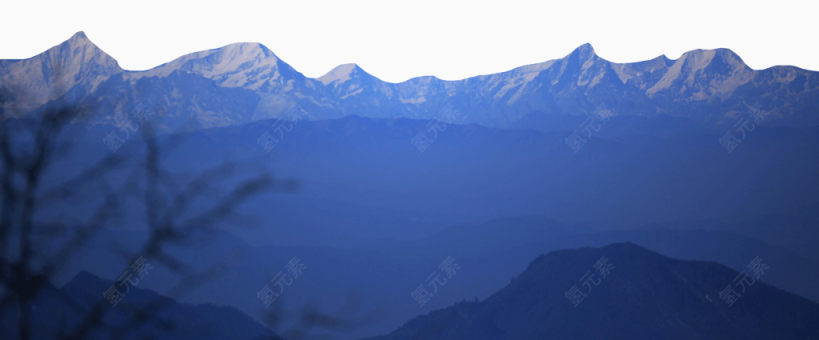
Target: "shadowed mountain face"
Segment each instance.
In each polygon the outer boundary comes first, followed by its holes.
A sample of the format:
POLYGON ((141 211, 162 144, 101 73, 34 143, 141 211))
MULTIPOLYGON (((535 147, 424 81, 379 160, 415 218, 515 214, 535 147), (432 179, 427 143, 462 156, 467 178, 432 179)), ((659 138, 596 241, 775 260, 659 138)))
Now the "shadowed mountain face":
MULTIPOLYGON (((85 318, 97 304, 103 304, 104 318, 83 338, 92 339, 242 339, 281 339, 249 317, 234 308, 211 305, 192 305, 179 303, 170 298, 162 296, 148 290, 130 287, 120 301, 113 306, 106 301, 103 294, 112 286, 112 282, 103 280, 87 272, 81 272, 60 289, 49 284, 40 293, 31 306, 31 317, 37 325, 32 334, 33 339, 56 339, 70 334, 79 328, 85 318)), ((0 319, 0 334, 5 339, 12 339, 17 337, 15 325, 19 314, 13 310, 6 310, 0 319)))
POLYGON ((413 319, 391 334, 375 339, 775 339, 811 339, 819 337, 819 305, 756 281, 752 272, 740 274, 716 263, 673 260, 626 242, 601 248, 559 251, 537 258, 527 269, 504 288, 482 302, 465 302, 413 319), (724 288, 735 286, 737 277, 744 281, 742 291, 736 299, 728 300, 724 288))
POLYGON ((724 125, 753 110, 771 113, 765 123, 798 126, 815 126, 819 120, 814 113, 819 106, 819 78, 815 72, 785 66, 756 71, 747 67, 737 55, 726 49, 689 51, 675 61, 662 57, 638 63, 618 64, 601 59, 587 43, 563 58, 521 67, 506 72, 454 81, 446 81, 431 77, 419 77, 400 83, 384 83, 353 64, 341 65, 318 79, 307 78, 281 60, 265 47, 256 43, 239 43, 212 50, 193 53, 147 71, 132 72, 120 69, 114 60, 95 46, 80 32, 64 43, 30 59, 0 61, 2 88, 15 100, 11 108, 19 110, 33 109, 61 95, 108 115, 131 114, 135 111, 161 108, 169 126, 207 127, 240 124, 264 118, 309 119, 336 118, 352 114, 370 117, 399 117, 432 119, 457 123, 474 123, 495 127, 548 128, 550 119, 556 116, 623 115, 684 117, 709 125, 724 125))

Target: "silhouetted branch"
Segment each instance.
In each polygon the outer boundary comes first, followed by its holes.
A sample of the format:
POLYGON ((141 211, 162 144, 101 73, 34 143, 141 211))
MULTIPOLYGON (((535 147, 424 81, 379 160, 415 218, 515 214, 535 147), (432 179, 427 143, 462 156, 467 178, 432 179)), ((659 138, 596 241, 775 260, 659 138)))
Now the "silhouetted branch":
MULTIPOLYGON (((7 115, 7 103, 0 103, 3 110, 0 125, 0 183, 2 187, 0 219, 0 248, 0 314, 11 304, 16 304, 18 312, 18 339, 29 339, 31 335, 30 304, 54 275, 67 265, 70 259, 101 230, 124 211, 120 209, 131 196, 137 197, 140 190, 138 177, 145 176, 142 198, 144 204, 148 237, 134 254, 121 254, 130 259, 141 257, 150 258, 179 276, 181 281, 169 293, 178 295, 224 271, 222 267, 195 271, 189 270, 183 261, 172 256, 166 249, 168 245, 181 243, 192 233, 211 230, 217 222, 231 215, 237 207, 251 197, 273 186, 273 181, 265 174, 250 177, 241 181, 224 195, 211 192, 213 182, 230 176, 236 168, 227 165, 205 170, 181 187, 162 168, 160 143, 149 122, 141 125, 145 151, 143 164, 132 171, 120 186, 113 188, 104 183, 105 175, 118 171, 126 164, 124 154, 111 153, 76 175, 48 188, 42 188, 46 170, 61 150, 60 133, 85 111, 70 107, 47 108, 37 115, 22 117, 7 115), (83 223, 38 221, 37 216, 42 206, 75 200, 79 188, 98 182, 103 192, 102 198, 83 223), (44 251, 35 247, 35 235, 40 237, 53 236, 59 231, 72 233, 58 246, 44 251), (192 202, 206 194, 210 205, 203 209, 192 210, 192 202), (26 140, 31 142, 31 148, 20 147, 26 140), (13 237, 17 243, 9 243, 13 237)), ((116 337, 149 321, 164 327, 173 326, 162 320, 156 320, 158 310, 171 300, 158 300, 129 312, 133 317, 129 323, 117 329, 108 329, 103 320, 112 307, 101 297, 88 307, 62 294, 61 298, 69 307, 86 311, 74 328, 64 333, 65 338, 80 339, 103 327, 116 337)))

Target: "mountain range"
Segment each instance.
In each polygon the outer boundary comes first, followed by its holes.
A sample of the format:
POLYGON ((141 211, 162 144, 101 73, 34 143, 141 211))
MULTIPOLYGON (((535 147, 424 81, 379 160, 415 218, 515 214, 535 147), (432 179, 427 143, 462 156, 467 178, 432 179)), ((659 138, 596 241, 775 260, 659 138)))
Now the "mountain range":
MULTIPOLYGON (((340 65, 318 79, 304 76, 259 43, 241 43, 189 54, 147 71, 127 71, 80 32, 42 54, 23 60, 0 60, 0 116, 24 116, 62 104, 88 113, 60 135, 59 155, 39 182, 43 189, 65 182, 112 155, 124 158, 115 170, 97 176, 65 202, 41 206, 37 214, 65 221, 69 236, 101 197, 98 184, 121 184, 129 173, 140 174, 146 151, 133 125, 147 119, 163 133, 156 136, 169 196, 220 166, 299 182, 296 192, 265 192, 236 207, 235 217, 215 226, 215 234, 167 250, 198 269, 222 268, 226 274, 188 292, 185 303, 229 305, 237 309, 173 304, 187 327, 176 336, 194 335, 201 324, 189 320, 233 320, 252 336, 270 332, 253 320, 264 320, 267 312, 254 293, 295 255, 304 260, 309 270, 281 297, 282 324, 299 324, 303 307, 343 317, 317 320, 321 327, 304 334, 271 329, 286 338, 351 339, 387 333, 414 316, 427 312, 383 338, 545 338, 607 338, 611 333, 628 338, 815 338, 817 289, 819 224, 819 84, 816 72, 783 65, 754 71, 729 49, 693 50, 673 60, 664 56, 638 63, 612 63, 596 55, 590 44, 582 45, 564 57, 499 73, 452 81, 423 76, 398 83, 384 82, 354 64, 340 65), (764 258, 771 270, 729 309, 720 303, 719 292, 754 255, 764 258), (419 308, 409 293, 447 256, 464 267, 428 304, 419 308), (617 267, 584 303, 573 308, 563 294, 603 255, 617 267), (753 126, 743 125, 742 145, 728 150, 721 137, 750 120, 753 126), (577 150, 567 140, 590 122, 600 124, 577 150), (652 251, 630 244, 553 252, 525 265, 538 255, 559 249, 607 245, 613 242, 633 242, 652 251), (127 140, 113 149, 105 138, 118 129, 127 140), (269 149, 260 141, 273 130, 282 134, 269 149), (429 143, 420 148, 416 138, 426 133, 429 143)), ((99 298, 107 283, 92 276, 107 277, 128 265, 115 255, 126 249, 136 252, 146 235, 145 205, 129 200, 117 214, 117 219, 73 254, 70 265, 47 291, 99 298)), ((174 273, 159 267, 141 287, 160 292, 171 290, 174 273)), ((23 135, 12 141, 13 150, 27 151, 26 119, 9 119, 5 130, 23 135)), ((239 178, 213 177, 212 191, 229 191, 239 178)), ((229 326, 214 322, 213 337, 228 338, 229 326)), ((157 299, 157 294, 135 291, 133 302, 157 299)), ((206 195, 189 213, 203 208, 212 196, 206 195)), ((42 246, 44 255, 59 247, 42 246)))
POLYGON ((259 43, 239 43, 186 55, 147 71, 127 71, 80 32, 65 42, 29 59, 0 61, 0 93, 9 100, 5 109, 19 113, 35 109, 55 99, 81 104, 100 114, 99 122, 110 123, 116 116, 151 111, 162 113, 168 128, 191 128, 235 125, 268 118, 299 119, 324 119, 355 115, 379 118, 409 118, 432 119, 453 123, 473 123, 487 126, 548 129, 552 118, 564 116, 649 116, 662 115, 687 118, 709 126, 723 126, 750 112, 762 111, 768 114, 765 123, 795 126, 816 126, 819 121, 815 112, 819 105, 819 77, 816 72, 783 65, 756 71, 745 65, 739 56, 727 49, 688 51, 676 60, 661 56, 651 60, 633 63, 612 63, 598 56, 589 44, 582 45, 563 58, 520 67, 506 72, 448 81, 429 76, 415 78, 399 83, 383 82, 354 64, 341 65, 319 78, 307 78, 259 43))

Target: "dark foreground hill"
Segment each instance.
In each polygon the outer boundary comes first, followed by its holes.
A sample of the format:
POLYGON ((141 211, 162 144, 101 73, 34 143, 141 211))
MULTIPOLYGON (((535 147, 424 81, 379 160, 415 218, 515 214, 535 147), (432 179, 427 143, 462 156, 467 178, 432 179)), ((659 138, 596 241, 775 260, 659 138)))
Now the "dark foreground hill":
MULTIPOLYGON (((81 272, 71 281, 59 289, 49 284, 41 292, 31 305, 32 339, 57 339, 76 334, 86 316, 91 314, 97 304, 102 304, 103 315, 100 322, 95 322, 90 332, 80 336, 85 339, 281 339, 251 318, 232 307, 223 307, 211 305, 194 305, 179 303, 170 298, 159 295, 152 291, 131 287, 113 307, 103 295, 111 286, 111 282, 103 280, 87 272, 81 272)), ((17 319, 19 315, 16 310, 6 309, 0 316, 0 339, 18 339, 17 319)))
POLYGON ((752 270, 740 273, 715 263, 671 259, 629 243, 621 243, 599 248, 558 251, 539 257, 520 275, 504 288, 482 302, 465 302, 415 318, 390 334, 375 339, 390 340, 403 339, 819 339, 819 304, 769 286, 755 278, 761 272, 752 270))

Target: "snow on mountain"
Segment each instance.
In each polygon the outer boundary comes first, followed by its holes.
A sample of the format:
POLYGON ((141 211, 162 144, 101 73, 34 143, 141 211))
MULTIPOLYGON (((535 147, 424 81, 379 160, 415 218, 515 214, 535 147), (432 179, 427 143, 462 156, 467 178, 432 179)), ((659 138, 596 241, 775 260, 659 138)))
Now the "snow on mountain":
POLYGON ((326 85, 333 83, 343 83, 351 79, 351 75, 359 69, 358 65, 351 63, 347 64, 343 64, 336 67, 332 70, 326 74, 316 79, 323 84, 326 85))
POLYGON ((83 32, 78 32, 66 41, 34 57, 20 60, 0 60, 0 88, 15 100, 14 110, 31 110, 63 95, 72 88, 79 85, 84 85, 89 92, 93 91, 99 84, 112 75, 121 72, 117 62, 91 42, 83 32))
MULTIPOLYGON (((367 73, 355 64, 340 65, 317 79, 306 77, 281 60, 270 50, 258 43, 239 43, 186 55, 147 71, 121 71, 115 60, 99 49, 80 32, 64 43, 30 59, 0 61, 0 88, 16 107, 25 110, 33 109, 72 90, 72 98, 86 98, 86 102, 97 104, 102 96, 125 93, 124 88, 145 88, 139 100, 145 105, 171 105, 177 116, 191 116, 194 120, 222 125, 240 124, 264 118, 300 116, 312 119, 337 118, 352 114, 373 117, 406 117, 452 121, 453 112, 459 115, 458 122, 482 124, 487 126, 540 128, 546 116, 585 115, 603 111, 626 115, 672 115, 710 123, 720 123, 750 106, 777 113, 771 117, 781 117, 791 124, 806 125, 819 124, 819 120, 814 113, 819 106, 819 79, 816 72, 789 67, 777 67, 756 71, 744 64, 739 56, 726 49, 689 51, 674 61, 663 56, 638 63, 612 63, 598 56, 590 44, 583 44, 563 58, 520 67, 505 72, 446 82, 431 76, 414 78, 401 83, 387 83, 367 73)), ((108 106, 99 109, 111 113, 129 107, 107 97, 108 106)))
POLYGON ((698 50, 686 52, 668 68, 662 78, 646 91, 647 95, 651 96, 661 91, 669 89, 674 85, 683 85, 685 89, 696 89, 693 98, 697 100, 704 100, 716 95, 724 97, 730 95, 736 88, 751 81, 754 76, 754 71, 744 64, 741 58, 728 49, 717 49, 715 50, 698 50))
POLYGON ((630 82, 641 90, 645 90, 659 79, 674 61, 663 55, 647 61, 632 63, 612 63, 612 67, 620 79, 623 84, 630 82))
POLYGON ((174 71, 183 71, 201 75, 206 78, 216 80, 221 86, 230 87, 245 87, 255 89, 259 88, 264 81, 276 79, 281 76, 278 72, 278 58, 270 51, 260 44, 242 43, 237 43, 218 48, 186 55, 148 71, 136 74, 137 77, 166 77, 174 71))

